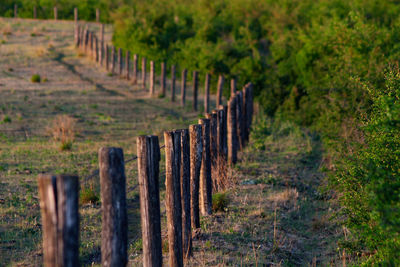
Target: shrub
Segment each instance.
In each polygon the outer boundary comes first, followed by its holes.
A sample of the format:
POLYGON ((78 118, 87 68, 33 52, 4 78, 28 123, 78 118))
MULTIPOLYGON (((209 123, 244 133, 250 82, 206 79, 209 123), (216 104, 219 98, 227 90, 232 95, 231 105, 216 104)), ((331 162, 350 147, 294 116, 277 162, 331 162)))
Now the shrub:
POLYGON ((229 203, 229 201, 228 197, 226 193, 215 193, 212 197, 212 206, 213 212, 224 211, 226 211, 229 203))
POLYGON ((38 74, 34 74, 33 76, 32 74, 31 81, 31 82, 36 83, 40 83, 41 81, 41 76, 38 74))
POLYGON ((97 204, 99 200, 99 196, 98 195, 95 191, 92 186, 88 187, 85 187, 81 189, 80 194, 80 201, 81 205, 84 204, 97 204))
POLYGON ((51 126, 47 129, 50 134, 51 134, 54 141, 59 142, 60 142, 60 150, 70 150, 72 147, 76 132, 76 120, 73 118, 67 115, 58 115, 53 121, 51 126))
POLYGON ((4 115, 2 121, 2 123, 11 123, 12 120, 11 119, 8 115, 4 115))

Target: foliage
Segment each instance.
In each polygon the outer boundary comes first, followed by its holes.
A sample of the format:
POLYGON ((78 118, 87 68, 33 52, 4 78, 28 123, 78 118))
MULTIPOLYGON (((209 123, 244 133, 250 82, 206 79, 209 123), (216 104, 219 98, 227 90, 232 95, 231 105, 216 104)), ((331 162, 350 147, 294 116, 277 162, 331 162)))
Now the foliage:
POLYGON ((40 83, 41 81, 41 76, 38 74, 34 74, 33 76, 32 74, 31 81, 31 82, 36 83, 40 83))
POLYGON ((88 186, 90 187, 85 187, 81 189, 80 194, 80 204, 97 204, 99 201, 99 197, 97 193, 95 191, 92 186, 88 186))
POLYGON ((213 212, 224 211, 226 211, 227 207, 229 203, 229 199, 227 194, 225 193, 214 193, 212 197, 212 208, 213 212))

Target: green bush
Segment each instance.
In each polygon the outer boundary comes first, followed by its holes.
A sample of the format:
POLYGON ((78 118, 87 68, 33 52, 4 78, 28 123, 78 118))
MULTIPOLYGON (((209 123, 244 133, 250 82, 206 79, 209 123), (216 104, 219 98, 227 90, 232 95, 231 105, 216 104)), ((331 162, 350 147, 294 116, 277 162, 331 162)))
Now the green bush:
POLYGON ((31 81, 31 82, 36 83, 40 83, 41 81, 41 76, 38 74, 34 74, 33 76, 32 74, 31 81))
POLYGON ((212 208, 213 212, 224 211, 226 211, 227 207, 229 203, 229 199, 227 194, 225 193, 215 193, 212 197, 212 208))
POLYGON ((97 204, 99 201, 99 197, 98 195, 92 187, 85 187, 81 189, 80 194, 80 203, 83 204, 97 204))

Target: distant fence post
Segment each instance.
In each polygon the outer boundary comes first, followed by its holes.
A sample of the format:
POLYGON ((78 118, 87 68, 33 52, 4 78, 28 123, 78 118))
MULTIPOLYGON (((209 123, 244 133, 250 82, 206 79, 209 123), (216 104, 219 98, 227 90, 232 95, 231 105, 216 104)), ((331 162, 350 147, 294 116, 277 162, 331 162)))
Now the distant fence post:
POLYGON ((111 73, 114 74, 115 72, 116 51, 114 46, 112 46, 111 49, 111 73))
POLYGON ((220 105, 220 109, 223 109, 224 113, 223 114, 223 129, 222 131, 224 132, 223 143, 223 153, 225 157, 225 161, 227 160, 228 156, 228 147, 227 143, 228 137, 227 122, 228 106, 226 105, 220 105))
POLYGON ((176 67, 177 66, 173 65, 171 67, 171 101, 174 102, 175 102, 175 90, 176 74, 176 67))
POLYGON ((150 61, 150 90, 149 90, 150 92, 150 96, 154 96, 155 90, 155 68, 154 61, 150 61))
POLYGON ((200 176, 200 198, 199 196, 200 204, 200 211, 202 215, 206 216, 212 214, 212 191, 211 168, 210 145, 210 120, 204 118, 199 120, 199 122, 202 126, 202 132, 203 148, 201 169, 200 176))
POLYGON ((237 91, 236 86, 236 79, 234 78, 232 79, 231 80, 231 96, 235 96, 236 94, 236 89, 237 91))
POLYGON ((145 90, 146 86, 146 58, 144 57, 142 57, 142 70, 141 68, 142 74, 142 86, 145 90))
POLYGON ((89 34, 88 27, 86 24, 84 31, 83 36, 84 34, 84 53, 87 54, 87 52, 89 41, 89 34))
POLYGON ((217 109, 222 103, 221 104, 222 98, 223 89, 224 81, 224 77, 223 75, 219 75, 217 89, 217 94, 216 105, 217 109))
POLYGON ((203 146, 202 131, 202 127, 200 124, 198 124, 189 126, 190 142, 190 176, 191 214, 191 224, 194 229, 200 228, 199 203, 200 174, 202 160, 203 146))
POLYGON ((197 71, 193 71, 193 110, 196 111, 197 111, 197 103, 198 87, 198 73, 197 71))
POLYGON ((181 105, 184 106, 185 106, 186 89, 186 85, 187 71, 186 69, 183 69, 182 73, 181 82, 181 105))
POLYGON ((137 84, 138 67, 138 55, 136 54, 134 54, 133 58, 132 77, 132 82, 133 84, 137 84))
POLYGON ((169 252, 169 266, 183 266, 182 234, 182 209, 180 184, 181 152, 181 135, 180 131, 164 131, 166 167, 166 200, 167 226, 168 230, 169 252))
POLYGON ((53 10, 54 10, 54 20, 58 20, 58 10, 56 6, 55 6, 53 10))
POLYGON ((93 49, 94 45, 93 44, 93 32, 91 31, 89 31, 89 46, 90 58, 93 59, 93 49))
POLYGON ((218 189, 218 178, 219 180, 218 173, 218 129, 217 114, 218 113, 214 112, 212 114, 208 113, 206 114, 206 118, 210 120, 210 152, 211 170, 212 184, 214 188, 214 189, 218 189))
POLYGON ((166 64, 167 63, 163 62, 161 64, 161 96, 164 97, 166 96, 166 64))
POLYGON ((140 193, 140 202, 141 218, 142 232, 143 254, 143 266, 162 266, 162 245, 161 232, 160 209, 159 182, 159 172, 160 150, 157 136, 139 136, 137 140, 138 170, 138 178, 140 193))
POLYGON ((189 130, 184 128, 181 132, 181 186, 182 208, 182 215, 183 249, 183 255, 185 259, 189 258, 192 254, 192 243, 191 220, 191 207, 190 184, 190 151, 189 130))
POLYGON ((205 81, 204 98, 204 112, 207 113, 209 112, 209 103, 210 79, 210 75, 208 72, 205 77, 205 81))
POLYGON ((126 66, 125 65, 126 69, 126 79, 129 80, 130 78, 130 52, 128 49, 126 52, 125 62, 126 66))
POLYGON ((122 55, 122 48, 118 48, 118 60, 117 58, 118 66, 118 73, 121 77, 123 69, 123 68, 122 64, 123 66, 122 55))
POLYGON ((226 158, 224 150, 224 144, 226 141, 226 127, 224 129, 224 122, 226 126, 224 111, 225 113, 224 109, 220 107, 216 112, 217 116, 217 171, 218 169, 216 176, 219 178, 215 179, 217 184, 216 190, 220 191, 225 189, 227 185, 226 182, 227 175, 226 170, 227 172, 226 163, 226 158))
POLYGON ((227 132, 228 160, 229 164, 232 165, 236 163, 237 161, 237 129, 236 108, 236 99, 233 95, 231 98, 228 102, 227 127, 227 132))
POLYGON ((242 91, 238 91, 236 94, 236 98, 237 118, 237 132, 239 149, 242 150, 243 150, 244 146, 244 133, 243 114, 243 96, 242 91))
POLYGON ((99 45, 97 36, 95 34, 94 38, 95 46, 95 61, 98 62, 99 62, 99 45))
POLYGON ((36 19, 37 19, 37 8, 35 5, 33 8, 33 18, 36 19))
POLYGON ((45 267, 79 266, 79 214, 78 210, 79 182, 77 176, 71 176, 59 175, 57 176, 42 174, 38 176, 38 188, 40 200, 43 234, 43 259, 45 267))
POLYGON ((99 23, 100 21, 100 12, 99 8, 96 8, 96 22, 99 23))
POLYGON ((80 41, 79 39, 80 35, 80 26, 77 24, 75 24, 74 31, 74 35, 75 47, 79 47, 80 41))
POLYGON ((105 60, 106 70, 109 71, 109 47, 106 43, 105 50, 105 60))
POLYGON ((102 266, 126 266, 128 258, 127 255, 127 222, 126 191, 126 182, 123 152, 121 148, 112 148, 104 147, 99 150, 99 169, 101 189, 102 217, 102 227, 101 238, 102 236, 101 248, 102 266))
POLYGON ((18 16, 18 8, 17 4, 14 4, 14 18, 17 18, 18 16))
POLYGON ((74 20, 76 24, 78 21, 78 9, 76 6, 74 9, 74 20))

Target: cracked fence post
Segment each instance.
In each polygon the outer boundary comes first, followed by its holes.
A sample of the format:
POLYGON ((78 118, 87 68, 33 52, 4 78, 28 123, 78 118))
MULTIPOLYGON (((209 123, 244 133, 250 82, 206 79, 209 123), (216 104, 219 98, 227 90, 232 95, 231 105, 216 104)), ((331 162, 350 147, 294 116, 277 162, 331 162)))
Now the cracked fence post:
POLYGON ((138 136, 137 141, 138 169, 138 175, 140 195, 140 205, 142 232, 143 254, 143 266, 162 266, 162 245, 161 232, 160 209, 159 182, 159 172, 160 150, 158 138, 157 136, 138 136))
POLYGON ((187 71, 185 68, 182 72, 181 83, 181 106, 185 106, 186 89, 186 85, 187 71))
POLYGON ((199 198, 200 206, 200 211, 203 216, 210 215, 212 212, 212 184, 211 171, 210 134, 210 119, 199 119, 199 122, 202 126, 202 130, 203 148, 201 169, 200 176, 200 189, 199 187, 200 194, 199 198))
POLYGON ((192 254, 192 243, 191 220, 191 207, 190 184, 190 151, 189 130, 184 128, 181 132, 181 186, 182 208, 182 221, 183 243, 183 255, 184 259, 189 258, 192 254))
POLYGON ((200 174, 201 168, 203 148, 202 129, 201 124, 189 125, 190 143, 190 184, 191 208, 191 224, 194 229, 200 228, 199 203, 200 174))
POLYGON ((169 266, 175 266, 179 267, 183 266, 182 234, 182 209, 180 183, 181 153, 181 134, 179 130, 164 132, 166 171, 166 178, 165 182, 166 190, 166 198, 165 202, 166 206, 168 235, 169 251, 169 266))
POLYGON ((126 182, 123 151, 121 148, 104 147, 99 150, 99 169, 101 189, 102 216, 101 249, 102 266, 126 266, 128 258, 127 255, 127 226, 126 187, 126 182))
POLYGON ((77 176, 57 175, 58 176, 44 174, 38 175, 38 188, 40 200, 43 234, 43 259, 45 267, 79 266, 79 214, 78 210, 79 182, 77 176))

